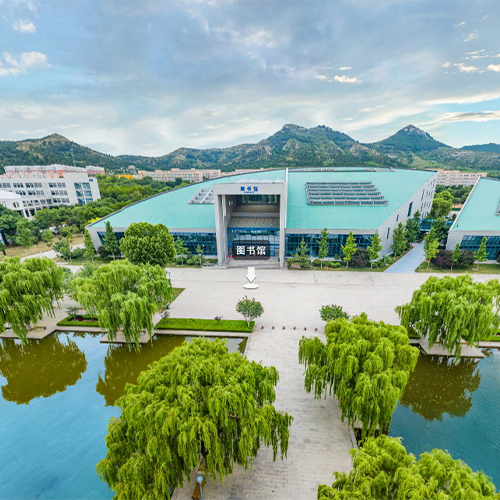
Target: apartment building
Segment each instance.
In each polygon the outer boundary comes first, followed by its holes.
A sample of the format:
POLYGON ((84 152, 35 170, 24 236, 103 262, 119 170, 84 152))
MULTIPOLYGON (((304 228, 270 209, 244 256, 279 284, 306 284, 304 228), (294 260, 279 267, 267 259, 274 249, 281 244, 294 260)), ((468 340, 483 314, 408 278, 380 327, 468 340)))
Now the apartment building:
POLYGON ((97 200, 100 196, 97 180, 93 177, 89 177, 89 174, 104 173, 104 168, 91 166, 83 168, 61 165, 51 165, 47 166, 5 166, 5 174, 0 176, 0 200, 4 200, 7 207, 7 200, 17 205, 12 207, 25 217, 30 217, 38 210, 42 208, 49 208, 54 206, 84 204, 97 200), (5 193, 16 194, 15 199, 5 193))
POLYGON ((221 176, 221 170, 197 169, 191 168, 190 170, 184 169, 174 168, 170 170, 155 170, 154 172, 141 170, 138 171, 138 178, 141 179, 145 177, 151 177, 155 180, 164 182, 169 181, 174 181, 178 178, 180 178, 184 181, 197 182, 201 182, 208 179, 208 180, 217 178, 221 176))
POLYGON ((438 170, 438 184, 446 186, 471 186, 475 185, 478 180, 483 177, 487 177, 487 174, 483 172, 466 172, 455 170, 438 170))

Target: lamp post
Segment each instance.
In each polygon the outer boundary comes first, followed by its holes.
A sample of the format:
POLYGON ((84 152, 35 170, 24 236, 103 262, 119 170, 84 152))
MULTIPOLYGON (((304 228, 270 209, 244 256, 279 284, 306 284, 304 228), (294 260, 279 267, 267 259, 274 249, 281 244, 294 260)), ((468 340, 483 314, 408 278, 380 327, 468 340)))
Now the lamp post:
POLYGON ((202 484, 204 480, 204 478, 203 474, 198 474, 196 478, 196 482, 199 484, 200 488, 200 500, 203 500, 203 491, 202 484))

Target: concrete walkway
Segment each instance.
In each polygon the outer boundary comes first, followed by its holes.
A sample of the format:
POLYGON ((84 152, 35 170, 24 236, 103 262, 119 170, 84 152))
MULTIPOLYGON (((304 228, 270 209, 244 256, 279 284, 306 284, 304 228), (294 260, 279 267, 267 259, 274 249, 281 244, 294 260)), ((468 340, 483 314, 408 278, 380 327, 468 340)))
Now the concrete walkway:
MULTIPOLYGON (((23 261, 30 258, 34 258, 47 257, 51 259, 55 259, 58 256, 54 250, 48 250, 50 251, 41 252, 26 256, 21 258, 21 261, 23 261)), ((84 244, 82 243, 83 244, 79 244, 71 246, 72 250, 79 248, 84 248, 84 244)))
POLYGON ((424 249, 424 240, 413 248, 406 254, 395 263, 383 272, 388 273, 414 273, 418 266, 423 262, 425 258, 424 249))

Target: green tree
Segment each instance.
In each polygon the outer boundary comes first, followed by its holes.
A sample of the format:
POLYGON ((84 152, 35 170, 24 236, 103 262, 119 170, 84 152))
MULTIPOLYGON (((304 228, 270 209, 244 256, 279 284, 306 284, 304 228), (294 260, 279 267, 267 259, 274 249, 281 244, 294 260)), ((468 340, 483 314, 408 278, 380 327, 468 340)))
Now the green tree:
POLYGON ((87 257, 90 256, 93 264, 94 260, 95 250, 90 233, 85 228, 84 233, 84 242, 85 254, 87 257))
POLYGON ((448 226, 444 217, 439 217, 434 221, 432 225, 432 229, 439 244, 441 244, 446 241, 448 234, 449 230, 449 226, 448 226))
POLYGON ((191 471, 204 459, 205 474, 214 480, 222 480, 233 472, 233 463, 249 468, 261 445, 272 446, 274 461, 280 453, 282 460, 287 454, 290 426, 293 418, 286 413, 276 411, 273 405, 275 398, 275 387, 279 378, 277 370, 248 360, 239 353, 228 353, 224 340, 193 339, 192 344, 186 342, 152 365, 138 377, 138 385, 127 384, 124 395, 115 404, 122 409, 120 419, 111 418, 106 439, 107 456, 97 464, 97 473, 116 493, 117 498, 150 499, 156 498, 170 499, 170 489, 182 486, 185 480, 189 481, 191 471))
POLYGON ((304 239, 302 238, 299 246, 296 250, 295 254, 289 261, 297 264, 302 268, 310 268, 310 250, 307 245, 304 239))
MULTIPOLYGON (((412 218, 408 218, 405 225, 406 235, 408 243, 410 244, 415 242, 420 232, 419 219, 420 221, 420 214, 418 213, 418 219, 415 218, 415 216, 412 218)), ((415 215, 417 214, 416 211, 415 215)))
POLYGON ((324 259, 327 257, 328 253, 328 243, 329 235, 328 230, 329 229, 325 228, 321 231, 321 238, 319 244, 318 258, 320 259, 321 263, 321 267, 322 269, 322 264, 324 259))
POLYGON ((299 344, 299 362, 305 364, 305 386, 307 393, 313 390, 317 399, 333 391, 339 402, 343 420, 347 416, 350 427, 357 421, 361 422, 363 439, 368 435, 374 435, 378 425, 382 433, 388 433, 393 413, 408 381, 409 375, 416 365, 419 349, 410 346, 407 331, 403 327, 369 321, 365 313, 350 320, 340 319, 328 323, 325 328, 326 345, 319 339, 302 337, 299 344))
POLYGON ((352 231, 351 231, 348 236, 347 240, 346 241, 346 245, 341 245, 342 247, 342 251, 343 259, 345 260, 346 264, 346 270, 348 267, 349 261, 351 260, 353 256, 357 249, 357 245, 356 245, 354 236, 352 231))
POLYGON ((453 269, 453 265, 456 265, 459 261, 461 253, 460 245, 461 244, 457 243, 451 257, 451 270, 453 269))
POLYGON ((54 238, 54 234, 50 229, 46 229, 42 232, 41 237, 42 241, 44 241, 49 246, 50 246, 54 238))
POLYGON ((379 254, 382 249, 381 238, 377 231, 370 239, 370 246, 367 247, 369 253, 370 259, 371 268, 373 268, 373 262, 379 258, 379 254))
POLYGON ((349 474, 335 472, 335 481, 332 486, 322 485, 318 487, 318 500, 455 500, 463 499, 473 500, 498 500, 500 495, 495 493, 495 486, 483 472, 474 472, 461 460, 455 460, 447 453, 436 448, 429 453, 423 453, 417 461, 413 454, 408 454, 400 439, 383 436, 376 438, 369 438, 360 449, 350 451, 354 466, 349 474))
POLYGON ((1 241, 0 242, 0 252, 2 252, 5 257, 6 254, 6 248, 7 248, 5 244, 1 241))
POLYGON ((98 269, 88 278, 77 277, 71 283, 73 299, 80 304, 91 314, 98 316, 100 328, 107 334, 110 340, 115 339, 117 331, 121 328, 128 344, 134 343, 139 346, 138 340, 141 333, 145 330, 152 337, 153 321, 153 315, 159 310, 163 309, 165 305, 171 298, 171 283, 162 267, 149 265, 137 266, 124 259, 124 261, 115 261, 98 269))
POLYGON ((398 225, 393 232, 393 240, 392 249, 395 256, 399 256, 406 250, 408 246, 408 242, 405 227, 400 221, 398 225))
POLYGON ((31 258, 21 262, 19 257, 3 258, 0 264, 0 332, 5 332, 7 323, 23 343, 27 342, 27 335, 30 325, 40 321, 45 313, 53 318, 53 302, 63 299, 64 273, 54 262, 47 258, 31 258))
POLYGON ((71 249, 68 239, 64 238, 64 239, 54 242, 53 249, 62 259, 71 261, 72 258, 71 249))
POLYGON ((8 213, 0 213, 0 227, 4 232, 6 237, 12 239, 15 237, 17 229, 17 225, 21 217, 18 213, 13 211, 9 211, 8 213))
POLYGON ((115 255, 120 253, 120 247, 117 240, 113 229, 110 222, 106 221, 106 227, 103 246, 108 253, 112 255, 114 261, 115 259, 115 255))
POLYGON ((449 276, 442 278, 430 277, 418 290, 414 291, 411 301, 395 308, 401 320, 401 325, 408 329, 409 334, 416 334, 427 339, 431 346, 437 341, 459 359, 461 351, 461 339, 471 346, 496 334, 500 325, 499 309, 500 303, 500 285, 497 279, 484 283, 474 282, 468 274, 456 277, 449 276))
POLYGON ((453 195, 448 191, 443 191, 434 195, 430 216, 434 218, 445 217, 449 214, 453 205, 453 195))
POLYGON ((241 313, 247 322, 247 325, 250 325, 250 322, 256 318, 261 317, 264 311, 262 304, 254 298, 250 299, 246 296, 239 301, 236 306, 236 312, 241 313))
POLYGON ((203 247, 202 249, 201 245, 197 245, 196 250, 197 257, 199 262, 200 266, 201 267, 203 263, 203 247))
POLYGON ((325 305, 320 308, 320 315, 322 320, 327 322, 329 321, 336 320, 341 318, 345 319, 349 319, 350 317, 342 308, 341 306, 335 305, 325 305))
POLYGON ((169 234, 168 228, 161 224, 152 225, 146 222, 133 223, 128 227, 120 244, 121 253, 131 262, 135 264, 145 264, 158 265, 163 268, 172 260, 175 254, 174 241, 173 236, 169 234))
POLYGON ((432 230, 424 237, 424 253, 428 262, 428 267, 429 269, 431 259, 433 259, 437 254, 439 247, 439 243, 435 237, 435 235, 432 230))
POLYGON ((484 236, 479 247, 474 253, 475 258, 477 262, 477 270, 479 270, 479 264, 488 260, 488 257, 486 248, 487 242, 487 238, 485 237, 484 236))
POLYGON ((32 246, 34 242, 33 239, 30 227, 30 222, 26 219, 20 219, 17 224, 16 234, 17 233, 15 240, 16 244, 21 246, 24 248, 28 248, 32 246))
POLYGON ((176 255, 180 256, 181 258, 181 262, 183 263, 187 253, 187 248, 184 243, 183 239, 179 237, 178 236, 175 240, 174 245, 176 255))

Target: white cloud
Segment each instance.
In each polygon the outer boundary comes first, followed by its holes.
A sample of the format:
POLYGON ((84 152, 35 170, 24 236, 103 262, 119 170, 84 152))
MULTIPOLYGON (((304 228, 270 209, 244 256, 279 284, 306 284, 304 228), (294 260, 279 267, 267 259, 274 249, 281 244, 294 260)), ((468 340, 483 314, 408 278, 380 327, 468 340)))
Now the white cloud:
POLYGON ((449 61, 445 61, 447 62, 442 63, 442 67, 447 68, 451 66, 451 62, 449 61))
POLYGON ((458 67, 460 72, 470 73, 471 72, 476 72, 480 69, 474 66, 466 66, 466 65, 462 63, 457 63, 459 64, 454 64, 455 67, 458 67))
POLYGON ((339 70, 342 71, 349 70, 353 68, 351 67, 343 66, 345 67, 340 67, 339 70))
POLYGON ((246 121, 250 119, 249 117, 245 117, 238 119, 234 119, 230 120, 232 124, 233 123, 240 123, 246 121))
POLYGON ((467 121, 482 122, 489 121, 500 120, 500 111, 484 111, 482 112, 462 112, 446 113, 441 116, 441 121, 454 122, 467 121))
POLYGON ((488 70, 496 72, 500 72, 500 64, 498 65, 489 64, 487 68, 488 70))
POLYGON ((335 75, 333 79, 338 82, 343 83, 360 83, 360 81, 355 77, 351 78, 345 75, 340 75, 342 76, 336 75, 335 75))
POLYGON ((13 24, 13 28, 17 31, 18 31, 22 33, 33 33, 37 30, 35 26, 31 21, 27 20, 19 20, 13 24))
POLYGON ((218 125, 208 125, 201 127, 204 129, 212 130, 217 129, 223 127, 225 127, 225 124, 220 124, 218 125))
POLYGON ((453 26, 457 28, 464 27, 466 24, 467 23, 463 21, 456 25, 453 26))
POLYGON ((47 62, 47 58, 45 54, 38 52, 26 52, 22 53, 19 59, 16 59, 9 53, 5 51, 3 55, 6 66, 0 60, 0 76, 17 76, 24 73, 33 68, 40 67, 49 66, 47 62))
POLYGON ((368 113, 374 111, 378 109, 384 108, 384 105, 380 105, 373 107, 369 107, 360 109, 360 112, 368 113))
POLYGON ((473 32, 474 33, 471 33, 464 38, 464 42, 468 42, 473 40, 477 38, 478 37, 477 33, 473 32))
POLYGON ((324 75, 317 74, 313 76, 315 77, 313 78, 324 81, 327 80, 325 81, 330 81, 332 80, 328 77, 324 75))

